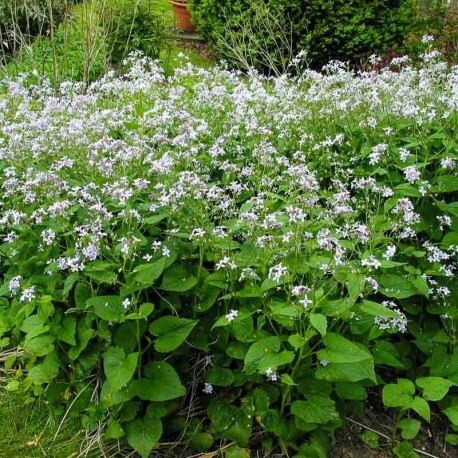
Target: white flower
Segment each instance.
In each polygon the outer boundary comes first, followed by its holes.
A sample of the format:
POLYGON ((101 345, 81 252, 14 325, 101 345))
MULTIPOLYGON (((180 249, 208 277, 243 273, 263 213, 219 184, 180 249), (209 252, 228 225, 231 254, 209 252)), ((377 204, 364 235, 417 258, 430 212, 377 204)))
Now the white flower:
POLYGON ((446 169, 450 168, 454 168, 456 164, 454 159, 453 158, 445 157, 441 162, 441 164, 442 168, 446 169))
POLYGON ((234 321, 238 314, 238 312, 239 311, 231 309, 233 310, 230 310, 230 313, 226 314, 225 317, 229 322, 230 322, 234 321))
POLYGON ((232 270, 236 269, 237 267, 235 263, 228 257, 225 257, 217 263, 215 267, 217 271, 218 270, 225 268, 228 268, 232 270))
POLYGON ((203 393, 208 394, 212 394, 213 392, 213 386, 209 383, 204 383, 203 393))
POLYGON ((379 284, 374 278, 370 277, 366 277, 365 279, 371 286, 375 292, 377 292, 379 288, 379 284))
POLYGON ((128 298, 126 298, 122 303, 122 304, 125 310, 126 309, 131 305, 131 300, 128 298))
POLYGON ((361 262, 362 266, 368 266, 370 271, 372 268, 377 269, 380 267, 381 267, 381 262, 377 260, 377 258, 373 255, 372 255, 368 257, 370 258, 363 259, 361 262))
POLYGON ((269 269, 268 278, 275 281, 279 282, 289 274, 288 269, 281 263, 269 269))
POLYGON ((19 291, 22 279, 22 277, 20 276, 16 276, 12 278, 9 283, 9 288, 11 292, 13 295, 17 293, 19 291))
POLYGON ((19 301, 22 302, 31 302, 36 297, 35 294, 35 287, 33 286, 30 287, 22 291, 19 301))
POLYGON ((430 43, 434 41, 434 36, 430 35, 423 35, 421 39, 421 42, 424 44, 430 43))
POLYGON ((396 251, 396 246, 392 245, 388 245, 386 251, 386 252, 381 256, 387 260, 389 260, 395 255, 396 251))
POLYGON ((188 238, 191 240, 200 238, 205 237, 203 236, 207 233, 201 228, 194 228, 191 233, 190 237, 188 238))
POLYGON ((55 232, 51 229, 47 229, 42 231, 41 235, 44 243, 49 246, 53 244, 54 241, 56 236, 55 232))
POLYGON ((421 177, 421 172, 414 166, 408 166, 404 171, 405 177, 407 181, 411 184, 412 184, 416 181, 421 177))

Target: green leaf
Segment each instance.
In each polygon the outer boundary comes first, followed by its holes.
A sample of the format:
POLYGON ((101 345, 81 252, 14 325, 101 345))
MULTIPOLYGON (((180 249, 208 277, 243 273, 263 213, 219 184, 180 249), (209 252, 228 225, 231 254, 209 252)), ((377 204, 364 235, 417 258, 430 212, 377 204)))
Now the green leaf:
POLYGON ((404 409, 410 408, 413 400, 412 396, 404 392, 402 386, 395 384, 388 384, 383 387, 382 393, 382 397, 385 407, 400 407, 404 409))
POLYGON ((149 330, 151 334, 157 337, 154 344, 157 351, 162 352, 170 352, 175 350, 182 344, 192 331, 198 322, 197 320, 193 320, 171 316, 165 316, 153 322, 150 327, 149 330))
POLYGON ((258 372, 265 373, 267 369, 271 368, 274 369, 283 366, 292 362, 294 358, 295 354, 293 351, 283 351, 277 354, 267 354, 259 361, 258 366, 258 372))
POLYGON ((372 360, 371 354, 366 350, 361 348, 345 338, 337 334, 331 333, 324 337, 323 341, 326 346, 326 348, 317 352, 317 355, 320 360, 329 362, 330 363, 354 363, 367 360, 372 360))
POLYGON ((124 431, 118 421, 117 421, 113 418, 109 418, 105 432, 104 436, 109 439, 117 439, 125 435, 124 431))
POLYGON ((417 435, 420 429, 421 425, 420 421, 413 419, 405 418, 400 420, 397 426, 401 429, 401 435, 403 439, 409 440, 414 439, 417 435))
POLYGON ((282 374, 281 377, 281 383, 288 386, 297 386, 297 385, 291 377, 290 375, 286 374, 282 374))
POLYGON ((214 438, 210 433, 204 432, 200 432, 202 433, 197 433, 192 436, 191 439, 191 446, 195 451, 202 452, 208 451, 213 445, 214 443, 214 438))
POLYGON ((362 433, 358 435, 358 436, 362 442, 371 448, 375 448, 374 449, 379 447, 379 435, 373 431, 367 430, 362 433))
POLYGON ((24 342, 23 347, 26 352, 36 356, 44 356, 50 353, 54 350, 54 338, 50 335, 40 335, 24 342))
POLYGON ((163 361, 154 361, 145 366, 144 373, 147 378, 145 378, 131 382, 132 390, 135 390, 140 399, 157 402, 165 401, 181 397, 186 393, 185 387, 183 386, 177 373, 170 364, 163 361))
POLYGON ((85 302, 87 307, 91 307, 96 315, 106 321, 111 322, 125 322, 125 310, 122 304, 120 296, 98 296, 89 299, 85 302))
POLYGON ((424 377, 416 380, 416 385, 423 389, 423 397, 428 401, 438 401, 442 399, 447 393, 450 387, 454 385, 454 383, 446 379, 439 377, 424 377))
POLYGON ((184 269, 180 266, 176 266, 169 269, 165 272, 162 283, 161 288, 166 291, 175 292, 185 292, 193 288, 197 283, 197 278, 188 275, 184 269))
POLYGON ((74 293, 74 297, 76 308, 82 309, 86 307, 86 302, 91 296, 91 291, 90 286, 84 283, 77 283, 75 287, 74 293))
POLYGON ((49 353, 41 364, 37 364, 30 369, 28 373, 28 379, 32 380, 34 384, 39 385, 52 382, 57 375, 59 370, 59 362, 57 354, 54 350, 53 352, 49 353))
POLYGON ((245 357, 244 364, 245 362, 245 369, 248 374, 258 371, 259 364, 264 357, 269 354, 273 354, 277 353, 280 349, 281 345, 280 339, 274 335, 270 337, 262 338, 252 344, 249 349, 245 357))
POLYGON ((126 316, 127 321, 128 320, 133 320, 146 319, 154 310, 154 304, 150 303, 143 303, 139 308, 138 313, 131 313, 126 316))
POLYGON ((391 318, 399 318, 398 314, 389 308, 381 304, 374 302, 365 300, 358 308, 363 312, 371 316, 378 317, 378 316, 382 317, 391 318))
POLYGON ((381 275, 380 282, 384 288, 383 292, 386 296, 395 298, 402 299, 410 297, 419 293, 417 289, 409 280, 398 275, 391 274, 381 275))
POLYGON ((155 445, 157 445, 162 434, 162 424, 160 419, 148 416, 143 419, 136 419, 126 424, 125 429, 128 443, 140 454, 142 458, 148 458, 155 445))
POLYGON ((405 365, 400 361, 397 348, 394 344, 383 340, 378 340, 373 349, 374 360, 376 364, 384 365, 396 368, 404 369, 405 365))
POLYGON ((458 405, 455 405, 442 410, 442 411, 449 419, 456 428, 458 425, 458 405))
POLYGON ((349 400, 365 400, 367 397, 366 389, 361 385, 357 383, 336 383, 336 393, 340 399, 349 400))
POLYGON ((139 355, 139 352, 130 354, 126 357, 123 349, 117 347, 113 347, 106 351, 103 357, 105 375, 110 383, 112 392, 116 392, 127 384, 131 379, 136 369, 139 355))
POLYGON ((309 394, 306 401, 295 401, 291 406, 291 413, 307 423, 313 423, 324 424, 338 419, 339 417, 337 412, 335 409, 335 402, 328 397, 309 394))
POLYGON ((407 442, 402 442, 398 444, 393 449, 393 451, 398 458, 419 458, 419 456, 413 449, 413 447, 411 443, 407 442))
POLYGON ((376 378, 374 370, 374 364, 372 360, 365 360, 354 363, 330 363, 317 369, 315 374, 317 379, 321 379, 334 382, 357 382, 366 379, 368 379, 376 383, 376 378))
POLYGON ((445 439, 447 443, 454 446, 458 446, 458 434, 454 434, 450 433, 445 435, 445 439))
POLYGON ((210 418, 216 431, 223 435, 226 438, 238 443, 241 446, 247 445, 251 436, 252 428, 252 418, 243 409, 234 407, 228 404, 226 400, 222 399, 213 399, 208 406, 207 411, 210 418))
POLYGON ((298 349, 302 348, 306 342, 306 339, 304 338, 299 334, 293 334, 288 337, 288 343, 297 350, 298 349))
POLYGON ((325 316, 320 314, 315 314, 311 313, 309 317, 311 325, 323 336, 325 336, 327 331, 327 320, 325 316))
POLYGON ((415 394, 415 386, 413 382, 407 379, 399 378, 397 380, 397 384, 401 387, 403 394, 404 394, 412 396, 415 394))
POLYGON ((86 272, 87 274, 95 283, 100 284, 115 284, 117 280, 117 276, 115 272, 107 270, 105 271, 94 271, 86 272))
POLYGON ((250 458, 251 454, 250 455, 250 450, 246 448, 241 448, 237 446, 233 445, 227 449, 225 454, 225 458, 250 458))
POLYGON ((205 380, 212 385, 226 387, 231 385, 234 381, 234 376, 231 370, 222 368, 214 368, 205 374, 205 380))
POLYGON ((58 340, 65 342, 73 346, 77 345, 76 344, 75 336, 76 330, 76 319, 70 316, 66 316, 62 319, 61 323, 53 328, 54 335, 56 336, 58 340))
POLYGON ((165 257, 151 263, 143 264, 137 266, 133 272, 134 274, 133 278, 134 282, 139 283, 146 287, 153 285, 156 280, 161 276, 164 270, 165 266, 165 257))
POLYGON ((427 421, 429 422, 430 420, 430 408, 428 402, 426 401, 422 398, 418 396, 415 396, 412 402, 410 407, 419 415, 427 421))
POLYGON ((230 342, 226 349, 226 354, 230 357, 235 359, 244 360, 245 357, 248 350, 249 346, 248 344, 243 342, 233 341, 234 342, 230 342))

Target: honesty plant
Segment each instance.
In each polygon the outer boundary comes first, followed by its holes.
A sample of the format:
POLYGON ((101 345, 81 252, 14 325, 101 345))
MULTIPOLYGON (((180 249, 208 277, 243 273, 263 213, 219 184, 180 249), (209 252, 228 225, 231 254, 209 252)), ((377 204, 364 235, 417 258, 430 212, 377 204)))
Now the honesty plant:
POLYGON ((6 361, 9 389, 23 389, 57 403, 71 403, 70 415, 81 415, 85 427, 103 426, 107 438, 127 437, 128 443, 146 458, 162 438, 182 438, 197 451, 209 450, 217 439, 305 456, 329 446, 328 432, 342 425, 346 410, 366 399, 368 388, 387 383, 382 395, 386 405, 428 421, 431 401, 449 417, 453 429, 458 427, 457 283, 455 278, 458 251, 457 156, 458 68, 448 66, 431 50, 418 70, 404 63, 402 70, 352 73, 340 63, 329 63, 322 74, 308 70, 294 78, 267 79, 253 72, 246 76, 217 68, 205 70, 186 65, 167 80, 155 63, 139 55, 130 58, 124 76, 109 74, 90 86, 64 83, 56 94, 46 81, 28 88, 20 81, 4 80, 0 104, 0 215, 1 235, 0 342, 3 348, 21 348, 6 361), (444 387, 437 396, 430 395, 433 384, 444 387), (408 388, 400 380, 413 379, 408 388))

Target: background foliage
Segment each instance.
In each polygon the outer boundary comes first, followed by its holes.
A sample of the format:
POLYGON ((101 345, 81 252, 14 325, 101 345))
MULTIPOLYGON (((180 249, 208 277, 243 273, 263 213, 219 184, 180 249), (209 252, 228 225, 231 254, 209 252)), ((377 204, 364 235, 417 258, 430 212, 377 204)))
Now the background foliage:
MULTIPOLYGON (((193 15, 201 33, 208 38, 216 53, 225 59, 235 63, 234 54, 224 43, 229 33, 242 34, 242 24, 250 23, 255 15, 255 11, 267 4, 268 10, 279 14, 285 20, 285 24, 273 30, 268 38, 273 48, 283 32, 291 29, 294 53, 304 50, 308 52, 311 65, 315 68, 319 68, 329 61, 335 59, 356 63, 374 52, 383 53, 389 48, 401 47, 410 29, 416 10, 414 0, 378 0, 369 2, 358 0, 343 1, 339 0, 316 1, 286 0, 251 1, 241 0, 232 1, 208 0, 192 0, 193 15)), ((246 46, 255 48, 256 41, 265 39, 266 27, 260 29, 250 39, 253 44, 246 42, 246 46)))

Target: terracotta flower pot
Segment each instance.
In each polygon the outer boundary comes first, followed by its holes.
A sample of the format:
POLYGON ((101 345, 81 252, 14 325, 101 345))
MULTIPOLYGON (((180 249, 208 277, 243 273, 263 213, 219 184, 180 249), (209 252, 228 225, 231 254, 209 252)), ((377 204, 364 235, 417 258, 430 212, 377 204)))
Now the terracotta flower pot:
POLYGON ((196 26, 191 22, 191 16, 190 12, 188 8, 188 4, 187 0, 171 0, 172 5, 176 23, 175 24, 175 28, 189 32, 193 32, 196 30, 196 26))

